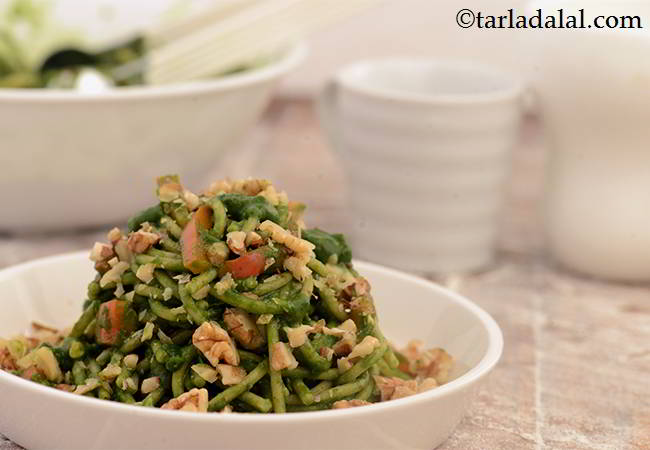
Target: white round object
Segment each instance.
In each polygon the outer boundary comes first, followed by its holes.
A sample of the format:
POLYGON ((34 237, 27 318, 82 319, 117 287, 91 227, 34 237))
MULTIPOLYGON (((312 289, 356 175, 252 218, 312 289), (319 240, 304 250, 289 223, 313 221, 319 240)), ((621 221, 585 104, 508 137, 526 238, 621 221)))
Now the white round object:
MULTIPOLYGON (((194 449, 205 448, 285 450, 312 448, 346 450, 374 449, 432 449, 445 440, 460 421, 478 389, 500 358, 503 342, 501 330, 492 318, 476 305, 461 296, 427 281, 375 265, 358 262, 354 266, 370 281, 384 334, 399 347, 416 338, 422 340, 426 347, 441 346, 454 357, 457 377, 443 386, 410 397, 364 407, 328 411, 284 414, 201 414, 140 407, 75 395, 40 385, 0 371, 0 396, 4 404, 13 407, 0 409, 0 430, 10 438, 26 448, 107 449, 194 449)), ((23 332, 33 320, 59 327, 67 326, 78 317, 88 281, 95 275, 86 251, 42 259, 0 271, 0 299, 4 299, 0 321, 0 331, 7 336, 23 332)))
POLYGON ((269 101, 272 89, 280 77, 295 67, 305 57, 306 47, 297 44, 275 60, 261 67, 230 76, 188 83, 156 86, 138 86, 86 92, 39 89, 0 89, 0 189, 5 213, 0 215, 0 230, 19 232, 58 229, 67 229, 118 223, 151 203, 151 187, 157 175, 178 172, 191 189, 209 184, 205 178, 219 160, 250 128, 269 101))

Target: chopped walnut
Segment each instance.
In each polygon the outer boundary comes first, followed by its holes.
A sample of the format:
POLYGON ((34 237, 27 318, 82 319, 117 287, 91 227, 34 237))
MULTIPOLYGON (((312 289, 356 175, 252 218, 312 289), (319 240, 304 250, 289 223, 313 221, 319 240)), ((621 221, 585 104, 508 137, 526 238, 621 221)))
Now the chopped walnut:
POLYGON ((401 350, 401 354, 409 360, 409 362, 416 362, 420 356, 420 348, 424 343, 420 340, 411 340, 403 350, 401 350))
POLYGON ((251 350, 261 347, 266 342, 263 336, 252 317, 246 312, 242 310, 234 308, 227 308, 224 313, 223 318, 227 328, 237 342, 244 348, 251 350))
POLYGON ((277 342, 272 345, 271 351, 271 366, 273 370, 278 371, 289 368, 290 369, 295 369, 298 365, 298 363, 286 344, 282 342, 277 342))
POLYGON ((357 297, 353 298, 349 303, 349 307, 352 312, 358 314, 369 315, 374 316, 376 313, 374 302, 369 295, 364 295, 357 297))
POLYGON ((115 290, 113 294, 115 297, 116 298, 120 298, 124 295, 125 291, 122 283, 121 282, 117 282, 117 285, 115 290))
POLYGON ((381 401, 393 400, 418 393, 416 380, 404 380, 399 378, 393 377, 374 376, 374 379, 381 394, 381 401))
POLYGON ((376 338, 372 336, 366 336, 360 343, 354 346, 354 347, 348 356, 349 359, 352 360, 356 358, 362 358, 369 355, 377 348, 381 345, 380 341, 376 338))
POLYGON ((246 237, 245 242, 246 246, 250 246, 257 247, 263 244, 264 242, 261 236, 257 233, 253 231, 251 231, 246 234, 246 237))
POLYGON ((192 337, 193 345, 199 349, 215 368, 219 363, 222 360, 231 365, 239 366, 239 356, 237 352, 235 344, 230 337, 228 333, 215 322, 204 322, 194 333, 192 337))
POLYGON ((399 380, 404 382, 406 384, 395 386, 393 393, 390 399, 393 400, 410 396, 418 393, 417 386, 417 382, 414 380, 399 380))
POLYGON ((124 355, 123 362, 126 367, 127 367, 131 369, 135 369, 137 365, 139 358, 137 354, 129 354, 125 356, 124 355))
MULTIPOLYGON (((356 326, 353 321, 350 320, 345 322, 341 326, 348 329, 336 328, 326 328, 324 318, 311 325, 302 325, 293 328, 287 327, 284 328, 289 341, 289 345, 293 348, 301 347, 307 340, 310 333, 321 333, 338 337, 347 337, 347 341, 351 343, 352 347, 356 341, 356 326)), ((326 353, 327 355, 334 350, 327 348, 326 353)), ((331 356, 322 355, 326 357, 331 360, 331 356)))
POLYGON ((340 358, 336 360, 337 364, 337 367, 340 373, 344 372, 348 370, 352 367, 352 363, 346 358, 340 358))
POLYGON ((339 337, 343 337, 347 334, 356 335, 357 329, 355 322, 350 319, 348 319, 335 328, 331 328, 323 327, 323 334, 339 337))
POLYGON ((418 387, 418 393, 426 391, 434 388, 439 386, 438 382, 433 378, 426 378, 422 380, 419 380, 418 387))
POLYGON ((154 233, 155 233, 155 230, 153 226, 148 222, 145 222, 141 223, 139 231, 154 233))
POLYGON ((280 198, 278 193, 273 185, 270 185, 267 187, 262 191, 257 195, 259 195, 263 197, 272 205, 277 206, 280 202, 280 198))
POLYGON ((187 273, 183 274, 176 275, 172 278, 176 280, 177 280, 179 284, 184 284, 188 283, 191 279, 191 274, 187 273))
MULTIPOLYGON (((329 334, 338 335, 333 333, 333 330, 337 333, 341 333, 342 330, 341 338, 333 347, 335 354, 339 356, 350 354, 356 344, 356 336, 357 328, 355 323, 350 318, 334 329, 329 329, 329 334)), ((323 331, 328 335, 328 330, 323 331)))
POLYGON ((216 284, 215 282, 214 288, 218 295, 223 295, 227 291, 233 288, 235 285, 234 279, 232 277, 231 273, 226 273, 216 284))
POLYGON ((428 375, 434 377, 440 385, 449 381, 449 374, 453 364, 453 358, 444 350, 440 348, 429 350, 429 355, 432 359, 432 363, 427 371, 428 375))
POLYGON ((155 265, 151 263, 147 263, 142 265, 138 268, 136 273, 136 277, 145 283, 148 284, 153 280, 154 276, 155 265))
POLYGON ((181 197, 183 189, 179 183, 175 182, 168 182, 158 187, 158 197, 161 202, 171 202, 181 197))
POLYGON ((136 378, 132 377, 127 377, 122 383, 121 389, 127 391, 137 391, 138 387, 136 378))
POLYGON ((197 300, 201 300, 207 297, 211 289, 211 285, 207 284, 192 294, 192 297, 197 300))
POLYGON ((99 387, 101 382, 96 378, 87 378, 84 385, 78 385, 72 393, 79 395, 83 395, 99 387))
POLYGON ((76 388, 76 386, 75 385, 63 384, 58 384, 54 386, 56 389, 61 390, 67 392, 74 392, 76 388))
POLYGON ((369 405, 373 404, 365 400, 355 399, 350 400, 340 400, 333 403, 332 409, 340 409, 363 406, 369 405))
POLYGON ((217 380, 218 376, 218 372, 211 366, 207 364, 196 364, 191 367, 193 372, 194 372, 203 379, 209 383, 213 383, 217 380))
POLYGON ((357 330, 357 327, 355 322, 351 319, 347 319, 347 320, 340 324, 337 328, 341 329, 348 333, 355 334, 356 334, 357 330))
POLYGON ((157 389, 160 385, 160 377, 154 376, 156 377, 150 377, 143 380, 141 384, 141 389, 140 389, 143 394, 148 394, 152 392, 157 389))
POLYGON ((146 252, 148 249, 160 240, 160 236, 157 234, 140 230, 133 233, 129 236, 127 244, 129 249, 134 253, 139 254, 146 252))
POLYGON ((358 277, 355 283, 355 290, 357 295, 365 295, 370 293, 371 289, 371 287, 369 283, 365 278, 362 277, 358 277))
POLYGON ((109 270, 110 270, 111 266, 109 265, 107 261, 100 261, 95 263, 94 267, 97 272, 101 274, 103 274, 109 270))
POLYGON ((312 327, 314 333, 323 333, 326 328, 326 324, 325 319, 321 319, 313 323, 312 327))
POLYGON ((196 412, 207 412, 208 404, 208 392, 205 388, 200 389, 194 388, 189 391, 184 393, 178 397, 170 400, 168 402, 161 406, 161 409, 168 409, 185 411, 196 412))
POLYGON ((241 367, 224 364, 218 364, 216 367, 217 372, 221 375, 222 383, 225 385, 232 385, 239 384, 243 380, 246 375, 246 371, 241 367))
POLYGON ((269 258, 267 258, 265 262, 264 271, 265 271, 274 264, 276 263, 275 258, 271 257, 269 258))
POLYGON ((308 333, 313 332, 315 327, 308 325, 302 325, 294 328, 286 327, 284 329, 287 335, 290 347, 295 348, 299 347, 306 343, 308 338, 308 333))
POLYGON ((89 259, 94 262, 108 261, 110 259, 115 256, 112 246, 108 244, 97 242, 95 242, 90 254, 89 259))
POLYGON ((344 290, 349 286, 355 283, 355 277, 348 271, 336 265, 327 264, 328 275, 326 278, 326 284, 334 289, 335 291, 344 290))
POLYGON ((184 190, 182 195, 184 200, 187 207, 190 211, 197 209, 200 204, 200 200, 198 196, 190 191, 188 190, 184 190))
POLYGON ((422 378, 434 378, 440 384, 447 382, 449 378, 449 372, 453 363, 453 358, 443 349, 437 348, 421 351, 422 342, 416 340, 409 342, 406 348, 401 352, 409 362, 400 363, 400 369, 412 375, 422 378))
POLYGON ((122 370, 120 366, 116 364, 108 364, 100 373, 99 371, 99 376, 104 380, 111 380, 115 378, 121 374, 122 370))
POLYGON ((228 247, 225 243, 221 242, 216 242, 209 245, 206 249, 206 255, 211 264, 217 266, 223 264, 228 258, 230 251, 228 247))
POLYGON ((246 178, 248 179, 237 180, 233 181, 231 189, 233 193, 238 193, 246 195, 253 196, 257 195, 272 184, 269 181, 264 179, 260 179, 246 178))
POLYGON ((273 317, 273 314, 262 314, 257 318, 256 323, 262 325, 264 325, 269 324, 273 317))
POLYGON ((3 369, 11 371, 13 370, 17 370, 16 361, 11 354, 7 348, 0 348, 0 369, 3 369))
POLYGON ((246 250, 246 246, 245 242, 246 238, 246 233, 242 231, 235 231, 227 233, 226 238, 226 242, 230 250, 235 253, 239 255, 243 254, 246 250))
POLYGON ((126 238, 120 238, 114 245, 114 249, 120 261, 131 263, 133 259, 133 255, 131 251, 128 247, 128 242, 126 238))
POLYGON ((332 348, 326 347, 321 347, 319 351, 320 356, 321 356, 326 359, 331 361, 332 360, 334 355, 334 351, 332 348))
POLYGON ((109 283, 116 283, 120 281, 122 275, 125 271, 129 269, 129 264, 125 262, 118 262, 117 264, 105 272, 101 278, 99 283, 102 288, 106 287, 109 283))
POLYGON ((230 193, 232 189, 232 183, 228 180, 218 180, 220 181, 213 182, 204 193, 207 196, 211 197, 219 194, 226 193, 230 193))
POLYGON ((235 180, 220 180, 214 183, 205 191, 206 195, 211 196, 221 193, 237 193, 252 196, 257 195, 265 189, 271 184, 269 181, 263 179, 259 179, 247 178, 249 179, 235 180))
POLYGON ((121 230, 117 227, 113 227, 107 234, 108 239, 113 245, 123 237, 121 230))
POLYGON ((382 401, 393 400, 409 396, 432 389, 438 386, 436 380, 432 378, 405 380, 399 378, 391 377, 375 376, 374 378, 377 386, 380 391, 382 401))
POLYGON ((371 288, 369 282, 365 278, 361 277, 356 277, 352 283, 345 287, 344 293, 348 298, 352 298, 366 295, 370 293, 371 288))

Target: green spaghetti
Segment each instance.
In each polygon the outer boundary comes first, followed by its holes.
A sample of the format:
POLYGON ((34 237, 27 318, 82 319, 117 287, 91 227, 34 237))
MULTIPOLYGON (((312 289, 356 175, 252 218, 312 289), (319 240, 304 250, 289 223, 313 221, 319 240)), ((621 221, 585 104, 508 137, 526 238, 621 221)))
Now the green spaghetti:
POLYGON ((398 353, 380 331, 369 283, 352 267, 351 252, 344 236, 306 227, 302 218, 305 206, 291 201, 266 180, 221 181, 199 196, 183 188, 177 176, 169 175, 157 179, 158 203, 129 219, 128 230, 111 229, 106 243, 95 243, 90 255, 97 273, 89 285, 82 313, 70 330, 62 333, 40 325, 35 336, 0 341, 0 367, 21 377, 80 395, 144 406, 191 411, 224 411, 257 413, 310 411, 364 405, 414 394, 446 382, 452 358, 442 349, 420 351, 416 342, 398 353))

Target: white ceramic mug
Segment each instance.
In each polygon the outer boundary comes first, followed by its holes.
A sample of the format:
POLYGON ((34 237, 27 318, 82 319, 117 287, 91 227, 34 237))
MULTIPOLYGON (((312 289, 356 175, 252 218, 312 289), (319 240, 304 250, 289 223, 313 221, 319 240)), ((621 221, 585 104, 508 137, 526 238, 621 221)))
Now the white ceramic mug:
POLYGON ((323 125, 333 145, 341 155, 347 176, 351 215, 351 240, 356 257, 424 274, 474 270, 486 266, 493 260, 504 186, 509 169, 510 151, 516 139, 521 109, 521 86, 517 80, 494 70, 466 63, 400 59, 359 62, 340 71, 322 94, 319 108, 323 125))

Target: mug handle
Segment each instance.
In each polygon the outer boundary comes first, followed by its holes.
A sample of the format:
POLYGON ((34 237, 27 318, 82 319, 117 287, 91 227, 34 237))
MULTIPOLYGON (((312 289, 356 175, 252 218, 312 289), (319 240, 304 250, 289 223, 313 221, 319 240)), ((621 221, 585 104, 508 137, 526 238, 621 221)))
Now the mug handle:
POLYGON ((341 153, 340 144, 341 140, 339 134, 341 129, 339 125, 339 118, 337 112, 337 108, 338 86, 336 80, 329 80, 318 95, 315 103, 316 111, 321 127, 325 135, 326 140, 329 141, 330 146, 337 153, 341 153))

